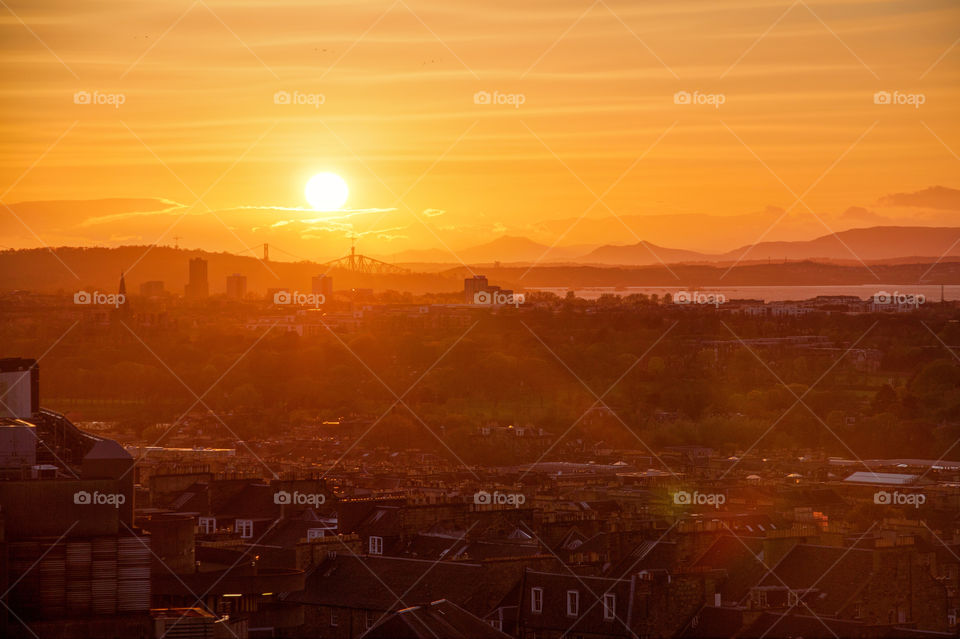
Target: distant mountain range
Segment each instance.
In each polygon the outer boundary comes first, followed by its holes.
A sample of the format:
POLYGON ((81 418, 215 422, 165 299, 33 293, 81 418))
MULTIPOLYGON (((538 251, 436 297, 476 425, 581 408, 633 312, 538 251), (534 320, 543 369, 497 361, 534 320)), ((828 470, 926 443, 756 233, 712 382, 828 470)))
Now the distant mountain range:
POLYGON ((408 251, 389 257, 396 263, 425 263, 456 264, 461 260, 469 264, 491 264, 497 262, 505 264, 573 264, 619 266, 636 266, 685 263, 722 263, 795 260, 814 260, 858 263, 916 258, 960 257, 960 227, 925 227, 879 226, 848 230, 803 241, 761 242, 718 254, 665 247, 643 241, 630 245, 574 246, 551 247, 523 237, 503 236, 491 242, 453 252, 436 249, 408 251))
POLYGON ((577 262, 612 265, 634 265, 680 262, 774 261, 779 260, 879 261, 910 257, 936 258, 960 255, 960 228, 938 227, 907 227, 882 226, 869 228, 854 229, 822 236, 808 241, 766 242, 745 246, 725 253, 711 254, 662 248, 643 243, 626 246, 603 246, 581 257, 577 262))

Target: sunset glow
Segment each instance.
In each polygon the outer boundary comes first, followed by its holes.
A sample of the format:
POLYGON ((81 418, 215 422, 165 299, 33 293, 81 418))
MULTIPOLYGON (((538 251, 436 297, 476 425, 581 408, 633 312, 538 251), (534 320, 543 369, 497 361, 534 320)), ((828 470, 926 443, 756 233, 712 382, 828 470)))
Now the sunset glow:
POLYGON ((960 638, 960 0, 0 0, 0 637, 290 639, 769 639, 960 638))
POLYGON ((959 5, 939 0, 778 2, 558 2, 540 6, 495 1, 451 10, 444 2, 307 2, 133 3, 107 0, 94 11, 64 0, 42 3, 11 0, 0 27, 7 63, 0 79, 0 193, 29 229, 0 208, 0 228, 7 246, 31 247, 82 242, 100 245, 174 243, 166 230, 178 219, 175 233, 225 251, 269 241, 295 252, 339 256, 348 233, 362 233, 367 252, 388 256, 426 247, 451 255, 505 235, 527 237, 552 249, 549 259, 576 245, 644 242, 720 253, 759 240, 811 239, 832 231, 881 224, 949 225, 957 208, 942 197, 925 197, 929 187, 957 188, 960 124, 955 108, 960 91, 959 5), (304 203, 288 179, 321 162, 350 177, 351 208, 393 210, 351 220, 352 229, 299 221, 272 228, 278 210, 304 203), (84 226, 67 230, 60 219, 80 220, 84 226))
POLYGON ((349 190, 345 181, 339 176, 333 173, 321 173, 312 177, 305 186, 305 196, 307 200, 314 209, 325 211, 337 210, 343 207, 349 195, 349 190))

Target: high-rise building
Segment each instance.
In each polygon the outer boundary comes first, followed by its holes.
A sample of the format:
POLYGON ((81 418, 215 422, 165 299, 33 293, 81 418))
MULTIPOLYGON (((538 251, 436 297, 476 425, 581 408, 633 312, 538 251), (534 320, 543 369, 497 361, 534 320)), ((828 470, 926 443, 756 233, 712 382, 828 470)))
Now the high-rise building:
POLYGON ((247 287, 247 277, 237 273, 235 273, 226 277, 226 291, 227 297, 231 299, 241 300, 246 297, 247 287))
POLYGON ((475 276, 464 279, 464 298, 466 303, 474 303, 476 294, 480 292, 488 290, 488 281, 486 276, 482 275, 475 275, 475 276))
POLYGON ((312 294, 322 294, 326 301, 330 301, 333 293, 333 284, 332 277, 324 274, 320 274, 312 278, 312 294))
POLYGON ((189 265, 189 280, 185 290, 186 297, 192 299, 200 299, 208 297, 209 293, 208 274, 208 265, 207 260, 198 257, 190 260, 189 265))

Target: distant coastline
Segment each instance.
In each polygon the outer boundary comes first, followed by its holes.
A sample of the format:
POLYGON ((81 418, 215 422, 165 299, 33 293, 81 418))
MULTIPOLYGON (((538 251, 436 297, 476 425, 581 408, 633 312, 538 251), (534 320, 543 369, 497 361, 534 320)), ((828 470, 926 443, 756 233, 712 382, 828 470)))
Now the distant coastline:
MULTIPOLYGON (((706 293, 718 293, 724 295, 727 300, 746 299, 754 299, 766 302, 789 301, 800 301, 814 298, 818 296, 854 296, 864 300, 872 297, 879 291, 896 292, 915 295, 922 294, 930 302, 941 301, 941 285, 880 284, 874 285, 841 285, 819 286, 790 285, 786 286, 753 286, 747 285, 730 287, 716 286, 702 287, 696 290, 706 293)), ((680 287, 589 287, 574 290, 575 296, 585 299, 596 299, 605 294, 624 296, 639 294, 663 296, 667 294, 675 295, 678 290, 694 290, 680 287)), ((960 300, 960 284, 942 286, 944 302, 960 300)), ((555 293, 563 297, 569 289, 561 287, 536 287, 529 290, 555 293)))

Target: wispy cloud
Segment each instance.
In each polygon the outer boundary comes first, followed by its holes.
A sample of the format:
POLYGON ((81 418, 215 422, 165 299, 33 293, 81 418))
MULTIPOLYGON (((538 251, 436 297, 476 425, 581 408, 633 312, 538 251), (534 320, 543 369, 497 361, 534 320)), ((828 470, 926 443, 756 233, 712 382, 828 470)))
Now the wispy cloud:
MULTIPOLYGON (((164 199, 158 199, 158 202, 165 203, 169 205, 168 207, 155 210, 137 211, 125 212, 87 218, 80 223, 80 226, 86 227, 103 224, 107 224, 138 217, 155 216, 176 214, 180 214, 189 207, 183 204, 164 199)), ((195 212, 192 214, 197 214, 200 212, 195 212)))
POLYGON ((886 206, 901 207, 913 206, 940 210, 960 211, 960 190, 941 186, 932 186, 922 190, 906 193, 897 193, 886 195, 880 199, 879 203, 886 206))

